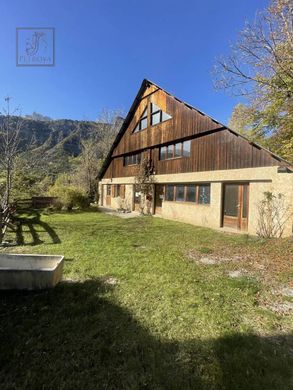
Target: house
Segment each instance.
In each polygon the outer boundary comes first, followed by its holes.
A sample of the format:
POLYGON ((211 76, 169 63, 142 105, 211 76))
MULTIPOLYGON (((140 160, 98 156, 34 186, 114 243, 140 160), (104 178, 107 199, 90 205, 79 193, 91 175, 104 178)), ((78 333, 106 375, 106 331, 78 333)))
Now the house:
MULTIPOLYGON (((250 141, 241 135, 195 108, 180 100, 149 80, 144 80, 125 120, 99 173, 100 204, 108 207, 119 208, 122 198, 131 210, 137 209, 140 194, 135 187, 135 178, 138 167, 143 158, 147 158, 152 167, 155 180, 152 202, 152 213, 162 217, 213 228, 227 228, 256 234, 259 216, 259 203, 267 191, 284 195, 286 206, 292 212, 293 198, 293 167, 285 160, 262 147, 250 141)), ((292 232, 292 213, 284 227, 284 236, 290 236, 292 232)))

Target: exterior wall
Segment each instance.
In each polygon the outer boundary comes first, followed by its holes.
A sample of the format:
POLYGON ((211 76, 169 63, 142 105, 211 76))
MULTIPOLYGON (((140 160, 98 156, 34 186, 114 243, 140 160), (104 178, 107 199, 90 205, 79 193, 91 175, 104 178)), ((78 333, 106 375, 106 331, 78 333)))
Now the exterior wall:
MULTIPOLYGON (((286 165, 284 162, 280 162, 265 150, 261 149, 250 143, 246 140, 232 133, 228 129, 224 129, 213 133, 207 133, 195 136, 195 138, 189 138, 191 142, 191 152, 189 157, 183 157, 160 160, 159 155, 160 145, 154 146, 147 152, 155 171, 157 175, 166 174, 176 174, 181 173, 226 170, 286 165)), ((123 155, 114 157, 111 161, 105 174, 104 178, 130 177, 136 174, 137 166, 124 166, 123 161, 123 155)))
MULTIPOLYGON (((99 205, 103 205, 105 207, 110 207, 116 209, 120 208, 121 207, 131 210, 133 209, 133 185, 131 184, 127 185, 126 183, 125 187, 125 196, 123 199, 119 197, 115 197, 111 196, 111 201, 110 205, 106 205, 106 191, 104 185, 105 184, 114 184, 112 183, 105 183, 102 180, 99 184, 99 190, 100 198, 99 205)), ((122 183, 114 183, 117 184, 124 184, 124 182, 120 182, 122 183)))
MULTIPOLYGON (((223 183, 232 182, 249 182, 249 201, 248 228, 247 233, 256 235, 258 214, 258 203, 263 197, 264 191, 270 191, 276 194, 281 193, 285 195, 285 200, 291 214, 285 226, 283 237, 292 235, 293 213, 293 173, 278 173, 278 167, 262 167, 260 168, 251 168, 217 171, 199 172, 176 174, 156 175, 156 183, 178 183, 207 182, 211 183, 211 200, 210 205, 204 205, 192 204, 181 202, 171 202, 163 201, 161 216, 167 218, 190 223, 197 225, 218 228, 221 226, 222 209, 222 199, 223 183)), ((103 184, 114 184, 125 183, 129 186, 134 183, 134 177, 120 177, 122 178, 106 179, 101 180, 103 184)))

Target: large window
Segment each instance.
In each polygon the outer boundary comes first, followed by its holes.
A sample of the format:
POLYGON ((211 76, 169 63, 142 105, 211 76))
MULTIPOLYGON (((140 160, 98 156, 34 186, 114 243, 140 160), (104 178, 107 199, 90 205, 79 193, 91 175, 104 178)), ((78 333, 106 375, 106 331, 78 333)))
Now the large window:
POLYGON ((188 202, 205 205, 210 204, 210 184, 209 183, 205 184, 170 184, 166 185, 165 190, 165 200, 167 201, 188 202))
POLYGON ((186 141, 168 145, 169 146, 164 146, 160 148, 160 160, 164 160, 169 159, 184 157, 190 157, 191 153, 191 141, 189 140, 190 141, 186 141))
POLYGON ((124 156, 124 166, 135 165, 136 165, 140 164, 141 160, 141 153, 135 153, 137 154, 133 154, 126 156, 124 156))
MULTIPOLYGON (((150 103, 150 125, 153 126, 170 119, 172 118, 170 115, 163 111, 160 107, 153 103, 150 103)), ((148 105, 143 112, 140 118, 133 131, 133 133, 136 133, 145 129, 148 127, 148 105)))

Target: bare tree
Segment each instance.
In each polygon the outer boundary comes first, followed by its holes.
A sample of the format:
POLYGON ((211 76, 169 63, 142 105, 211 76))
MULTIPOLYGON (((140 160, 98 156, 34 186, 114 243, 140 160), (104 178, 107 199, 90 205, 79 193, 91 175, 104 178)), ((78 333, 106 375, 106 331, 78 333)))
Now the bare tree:
POLYGON ((265 10, 258 13, 253 23, 246 23, 245 28, 241 31, 237 42, 231 46, 230 55, 218 59, 214 70, 215 86, 219 89, 225 89, 238 96, 243 96, 247 99, 248 105, 252 110, 251 124, 254 129, 253 137, 275 135, 271 139, 270 145, 271 149, 287 158, 293 158, 292 149, 293 135, 292 130, 293 124, 293 0, 271 0, 270 6, 265 10))
POLYGON ((231 54, 225 58, 219 58, 216 67, 216 86, 219 88, 230 88, 235 94, 245 95, 256 94, 260 97, 269 92, 272 93, 282 94, 285 99, 292 98, 293 88, 293 5, 292 0, 273 0, 270 7, 266 10, 258 13, 255 22, 252 24, 247 22, 244 30, 240 32, 239 38, 235 45, 231 45, 231 54))
POLYGON ((140 202, 139 206, 141 214, 144 214, 144 210, 146 209, 147 214, 150 215, 152 201, 154 194, 154 189, 155 179, 153 173, 153 167, 151 162, 148 157, 144 157, 138 167, 137 173, 135 177, 135 186, 137 191, 140 192, 140 202))
POLYGON ((11 97, 5 97, 6 106, 3 110, 1 118, 0 131, 0 167, 4 170, 5 180, 4 192, 2 195, 1 204, 2 208, 8 205, 10 201, 10 196, 13 185, 13 177, 16 159, 19 152, 20 132, 22 121, 19 111, 19 109, 15 109, 11 114, 10 103, 11 97))
POLYGON ((73 176, 73 181, 77 187, 82 187, 85 191, 90 199, 94 200, 97 192, 97 175, 102 164, 107 155, 122 124, 123 119, 120 115, 120 111, 116 110, 103 110, 92 129, 90 136, 86 139, 81 140, 81 148, 80 163, 73 176))

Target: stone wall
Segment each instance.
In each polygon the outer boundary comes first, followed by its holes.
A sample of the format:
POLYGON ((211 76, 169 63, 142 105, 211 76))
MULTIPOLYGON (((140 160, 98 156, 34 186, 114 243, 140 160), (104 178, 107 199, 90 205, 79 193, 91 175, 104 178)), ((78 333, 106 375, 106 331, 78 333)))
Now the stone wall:
MULTIPOLYGON (((211 200, 210 205, 202 205, 179 202, 163 202, 161 216, 167 218, 177 220, 202 226, 217 228, 221 227, 222 199, 223 183, 232 182, 249 182, 249 203, 248 226, 247 232, 251 234, 256 234, 258 219, 258 204, 263 197, 264 191, 270 191, 276 194, 281 193, 285 196, 285 200, 288 207, 290 216, 286 224, 283 236, 292 236, 293 212, 293 173, 278 173, 278 167, 262 167, 260 168, 253 168, 217 171, 163 175, 156 175, 156 183, 178 183, 207 182, 211 183, 211 200)), ((127 197, 133 205, 133 189, 134 177, 123 178, 103 179, 101 184, 127 184, 126 189, 127 197)), ((112 205, 110 206, 115 207, 115 200, 112 205)))

